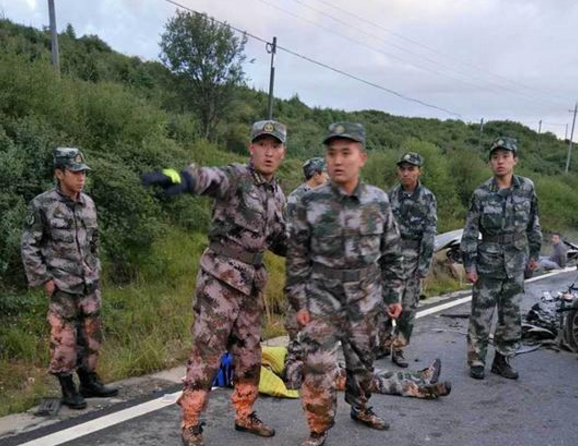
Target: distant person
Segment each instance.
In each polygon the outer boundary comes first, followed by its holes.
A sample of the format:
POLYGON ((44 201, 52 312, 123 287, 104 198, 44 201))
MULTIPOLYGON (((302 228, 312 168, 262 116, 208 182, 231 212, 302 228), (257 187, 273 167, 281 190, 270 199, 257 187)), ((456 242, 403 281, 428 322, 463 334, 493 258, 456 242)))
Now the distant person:
MULTIPOLYGON (((306 161, 302 167, 305 181, 287 196, 287 201, 285 215, 287 230, 289 232, 291 223, 295 215, 295 209, 297 204, 307 192, 326 183, 329 178, 327 171, 327 167, 324 159, 320 157, 314 157, 306 161)), ((291 305, 287 303, 285 315, 285 327, 289 336, 288 357, 287 361, 288 367, 284 370, 293 371, 292 362, 296 360, 293 345, 300 327, 296 320, 296 314, 291 305)))
POLYGON ((437 203, 435 195, 421 183, 420 178, 423 163, 423 159, 418 153, 411 152, 403 154, 397 164, 397 175, 399 182, 388 194, 393 214, 399 227, 401 236, 404 273, 404 282, 402 298, 402 312, 394 328, 390 317, 380 327, 380 343, 378 356, 385 356, 391 352, 392 362, 403 368, 408 367, 408 363, 404 356, 403 348, 409 345, 414 326, 421 288, 421 282, 428 274, 434 250, 434 242, 437 229, 437 203))
POLYGON ((235 164, 224 167, 202 167, 192 164, 180 172, 171 169, 145 174, 142 179, 145 186, 158 185, 165 189, 166 196, 184 193, 209 196, 213 199, 212 223, 209 233, 209 246, 202 254, 196 282, 194 309, 195 317, 191 330, 194 339, 188 362, 183 392, 178 401, 182 411, 181 436, 185 446, 200 446, 204 445, 202 424, 200 417, 208 402, 212 380, 219 368, 221 356, 228 349, 234 357, 234 389, 232 400, 235 410, 235 429, 264 437, 273 437, 275 430, 260 420, 253 408, 257 399, 261 364, 261 329, 263 309, 263 293, 267 280, 267 270, 262 262, 266 249, 284 257, 286 250, 286 230, 283 215, 286 200, 275 175, 285 156, 287 134, 285 125, 271 120, 257 121, 252 125, 249 145, 250 161, 246 164, 235 164))
POLYGON ((330 428, 334 425, 336 410, 337 351, 339 341, 344 353, 346 373, 345 401, 351 406, 350 416, 353 420, 373 429, 386 430, 390 425, 374 413, 368 403, 372 393, 373 365, 376 346, 376 322, 385 303, 391 317, 398 317, 401 312, 402 262, 399 231, 393 217, 387 196, 381 189, 363 183, 359 175, 367 157, 364 126, 357 123, 341 122, 330 125, 324 143, 326 147, 326 160, 331 181, 305 194, 296 207, 296 215, 291 224, 287 262, 287 296, 297 314, 297 320, 302 327, 299 334, 304 351, 304 380, 301 389, 302 403, 310 433, 301 446, 321 446, 326 440, 330 428))
POLYGON ((545 270, 549 270, 565 268, 567 263, 567 249, 564 244, 561 240, 561 236, 559 232, 554 232, 551 239, 553 247, 553 254, 549 257, 541 257, 539 261, 539 266, 545 270))
POLYGON ((62 403, 73 409, 82 409, 87 406, 84 398, 117 396, 118 388, 103 385, 96 371, 102 336, 101 318, 100 263, 98 251, 99 237, 96 208, 92 199, 82 192, 89 168, 81 151, 76 148, 56 148, 53 152, 54 175, 58 184, 51 190, 39 195, 32 200, 22 236, 21 253, 28 281, 31 286, 44 288, 49 300, 48 321, 51 327, 49 372, 58 378, 62 392, 62 403), (75 369, 80 381, 80 389, 76 388, 73 378, 75 369))
POLYGON ((327 167, 324 159, 320 157, 314 157, 305 162, 302 167, 305 181, 294 190, 287 196, 286 213, 286 220, 289 222, 294 215, 295 210, 295 206, 304 194, 310 190, 325 184, 329 178, 327 171, 327 167))
POLYGON ((461 248, 467 280, 474 284, 470 318, 467 338, 468 350, 467 362, 470 367, 470 376, 475 379, 483 379, 485 374, 485 363, 492 317, 496 306, 498 310, 497 326, 494 335, 495 354, 491 371, 509 379, 518 379, 518 373, 510 364, 521 339, 521 318, 520 305, 524 290, 523 274, 526 266, 532 271, 536 269, 542 238, 538 214, 538 203, 533 182, 527 178, 514 175, 514 169, 518 162, 518 149, 516 140, 509 138, 499 138, 491 144, 489 152, 489 164, 494 176, 474 191, 461 242, 461 248))

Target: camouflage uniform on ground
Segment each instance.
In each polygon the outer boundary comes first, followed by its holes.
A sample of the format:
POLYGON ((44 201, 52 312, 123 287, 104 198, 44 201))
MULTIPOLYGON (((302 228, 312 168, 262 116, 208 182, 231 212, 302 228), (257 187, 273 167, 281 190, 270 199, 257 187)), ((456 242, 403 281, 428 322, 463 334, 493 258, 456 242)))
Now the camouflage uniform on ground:
MULTIPOLYGON (((364 409, 371 395, 377 318, 384 303, 396 303, 400 301, 402 269, 399 232, 393 218, 387 196, 382 190, 359 182, 353 194, 347 194, 334 184, 330 183, 308 192, 297 205, 289 239, 289 252, 287 260, 287 296, 296 311, 307 310, 312 318, 300 333, 305 355, 305 377, 302 389, 303 405, 311 433, 325 433, 333 424, 336 408, 337 353, 338 341, 342 343, 347 373, 345 399, 350 405, 364 409)), ((330 126, 331 132, 342 134, 356 133, 357 141, 365 139, 361 125, 342 125, 330 126)))
MULTIPOLYGON (((38 287, 53 279, 56 289, 49 299, 48 321, 51 327, 50 345, 51 357, 49 372, 53 374, 69 374, 79 367, 90 372, 95 370, 102 338, 100 313, 101 301, 99 285, 100 273, 100 263, 98 255, 99 235, 96 208, 91 198, 82 192, 75 202, 56 187, 33 198, 25 224, 21 245, 22 258, 30 287, 38 287)), ((88 169, 79 153, 66 165, 82 170, 88 169)), ((62 158, 66 161, 67 155, 80 152, 63 152, 62 158)), ((63 149, 56 149, 55 160, 63 149)))
MULTIPOLYGON (((486 357, 491 322, 496 304, 498 309, 498 320, 494 337, 495 350, 506 357, 514 356, 521 337, 521 323, 520 304, 524 288, 523 274, 529 259, 533 261, 538 259, 542 239, 538 215, 538 203, 533 183, 530 179, 513 175, 511 188, 499 190, 494 178, 489 179, 474 191, 461 242, 461 250, 466 271, 477 271, 479 277, 473 288, 472 307, 467 339, 468 343, 468 365, 473 366, 484 366, 486 357), (477 236, 481 232, 481 241, 477 236)), ((493 145, 505 146, 515 154, 517 149, 508 139, 504 138, 493 145)))
MULTIPOLYGON (((219 367, 222 354, 229 349, 234 359, 234 389, 232 400, 236 413, 236 420, 248 420, 257 397, 261 363, 261 327, 263 307, 263 292, 267 279, 267 271, 263 264, 264 252, 268 249, 284 257, 286 250, 286 233, 283 215, 285 197, 276 180, 266 181, 252 165, 235 164, 225 167, 200 167, 192 165, 182 172, 173 192, 167 189, 168 193, 187 192, 213 198, 212 224, 209 233, 210 244, 201 257, 196 284, 194 308, 195 318, 192 327, 193 345, 188 362, 183 394, 178 402, 182 409, 184 430, 199 425, 199 416, 207 403, 212 381, 219 367)), ((285 125, 272 121, 259 121, 252 126, 251 141, 263 135, 272 135, 284 144, 286 135, 285 125)))
MULTIPOLYGON (((385 323, 385 335, 380 338, 380 348, 386 348, 391 347, 395 350, 400 349, 409 344, 414 325, 415 317, 419 301, 421 280, 427 276, 434 250, 434 242, 437 229, 437 202, 434 194, 419 182, 416 188, 412 193, 406 193, 401 185, 394 187, 389 194, 389 198, 393 214, 399 227, 402 240, 402 247, 404 274, 405 278, 402 299, 402 314, 396 321, 396 327, 393 328, 391 319, 387 319, 385 323)), ((423 159, 416 153, 406 153, 397 164, 408 163, 421 167, 423 159)))

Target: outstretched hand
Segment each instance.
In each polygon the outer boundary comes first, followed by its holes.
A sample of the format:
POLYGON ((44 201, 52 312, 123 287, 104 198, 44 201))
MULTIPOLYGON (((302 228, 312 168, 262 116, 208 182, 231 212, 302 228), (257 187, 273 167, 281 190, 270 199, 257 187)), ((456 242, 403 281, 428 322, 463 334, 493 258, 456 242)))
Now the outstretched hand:
POLYGON ((186 190, 186 186, 181 175, 175 169, 163 169, 165 170, 146 173, 142 175, 142 183, 144 187, 159 186, 164 189, 162 195, 165 197, 170 197, 181 193, 186 190))

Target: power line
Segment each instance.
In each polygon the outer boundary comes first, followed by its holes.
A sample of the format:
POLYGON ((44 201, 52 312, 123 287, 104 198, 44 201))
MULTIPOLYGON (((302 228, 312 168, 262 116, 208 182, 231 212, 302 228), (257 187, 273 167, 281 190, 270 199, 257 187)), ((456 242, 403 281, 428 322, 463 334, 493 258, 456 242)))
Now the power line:
POLYGON ((456 62, 464 66, 477 71, 485 73, 493 77, 497 78, 515 85, 518 85, 526 89, 538 91, 542 94, 550 96, 555 96, 562 100, 566 101, 566 98, 545 91, 508 78, 504 76, 497 74, 471 63, 467 62, 429 46, 400 34, 372 21, 367 19, 341 7, 337 6, 326 0, 318 0, 316 1, 345 14, 349 17, 352 17, 365 23, 373 26, 387 33, 407 42, 431 52, 456 62))
MULTIPOLYGON (((464 85, 477 89, 482 88, 487 89, 488 87, 496 89, 519 96, 523 99, 530 101, 534 101, 543 104, 547 104, 548 102, 536 96, 531 96, 484 79, 477 76, 478 80, 488 85, 486 86, 477 85, 459 78, 450 75, 406 60, 402 58, 383 51, 358 40, 349 37, 332 29, 328 28, 308 19, 293 13, 266 0, 256 0, 302 21, 306 22, 314 26, 370 49, 425 71, 460 82, 464 85)), ((289 0, 298 4, 323 16, 327 17, 341 25, 354 30, 371 38, 378 40, 399 50, 410 54, 442 68, 450 71, 460 76, 473 76, 469 73, 461 72, 435 60, 383 39, 360 28, 352 25, 348 22, 309 5, 301 0, 289 0)), ((551 103, 559 104, 550 100, 551 103)))
POLYGON ((567 123, 555 123, 547 122, 543 122, 543 124, 553 126, 561 126, 563 127, 567 125, 567 123))
POLYGON ((403 99, 420 104, 427 107, 439 110, 457 117, 461 118, 460 114, 441 107, 436 106, 425 102, 402 94, 395 91, 348 73, 344 71, 330 66, 305 56, 283 47, 279 46, 276 47, 288 53, 322 67, 363 83, 387 92, 403 99))
MULTIPOLYGON (((440 72, 436 70, 409 62, 402 58, 393 54, 384 51, 378 48, 369 45, 359 40, 355 39, 319 24, 313 21, 298 15, 265 0, 256 0, 295 18, 325 31, 336 35, 344 39, 396 60, 405 64, 407 64, 419 69, 425 71, 459 82, 469 87, 478 88, 478 86, 440 72)), ((343 22, 341 22, 347 26, 352 27, 343 22)))
MULTIPOLYGON (((358 76, 349 73, 299 53, 283 46, 277 45, 276 48, 294 56, 300 58, 320 67, 330 70, 349 78, 396 96, 407 101, 413 102, 429 108, 435 109, 454 116, 461 118, 460 114, 451 110, 431 104, 421 100, 403 94, 373 82, 364 79, 358 76)), ((212 18, 216 22, 233 30, 245 36, 249 37, 266 44, 272 44, 263 38, 244 30, 238 28, 225 22, 212 18)), ((173 0, 161 0, 198 15, 207 15, 181 4, 173 0)))

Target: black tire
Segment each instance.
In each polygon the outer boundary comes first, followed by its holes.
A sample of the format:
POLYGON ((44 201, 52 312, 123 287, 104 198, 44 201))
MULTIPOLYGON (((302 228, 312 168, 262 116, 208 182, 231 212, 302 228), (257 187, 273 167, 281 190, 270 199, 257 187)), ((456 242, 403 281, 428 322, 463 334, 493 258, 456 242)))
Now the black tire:
POLYGON ((568 347, 574 352, 578 353, 578 300, 573 302, 571 310, 567 313, 565 322, 564 333, 564 339, 568 347))

